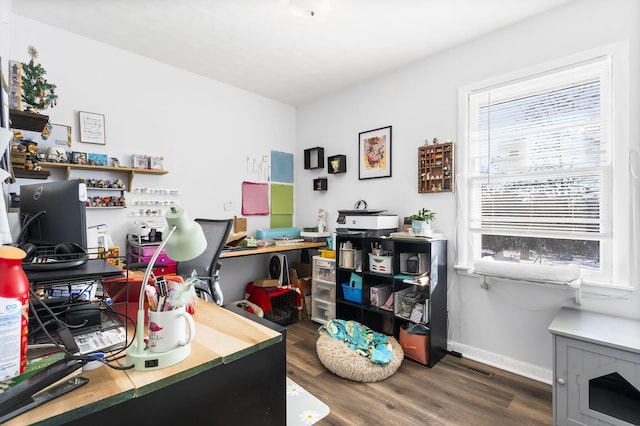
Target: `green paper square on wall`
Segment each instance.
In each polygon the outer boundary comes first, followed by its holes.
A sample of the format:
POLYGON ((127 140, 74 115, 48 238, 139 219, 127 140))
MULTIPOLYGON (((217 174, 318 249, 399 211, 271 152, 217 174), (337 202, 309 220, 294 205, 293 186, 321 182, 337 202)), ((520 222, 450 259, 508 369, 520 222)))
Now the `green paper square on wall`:
POLYGON ((271 214, 270 219, 270 228, 289 228, 293 226, 293 216, 288 214, 276 215, 278 214, 271 214))
POLYGON ((271 215, 279 215, 284 214, 293 215, 294 211, 293 196, 293 186, 289 185, 271 184, 271 215))

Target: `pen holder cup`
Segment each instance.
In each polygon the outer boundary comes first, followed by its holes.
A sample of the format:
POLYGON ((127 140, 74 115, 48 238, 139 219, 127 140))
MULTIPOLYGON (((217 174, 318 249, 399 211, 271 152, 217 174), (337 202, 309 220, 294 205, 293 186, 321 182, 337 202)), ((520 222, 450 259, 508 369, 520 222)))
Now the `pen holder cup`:
POLYGON ((148 310, 149 322, 149 339, 148 348, 150 352, 160 353, 169 351, 188 344, 192 341, 195 336, 195 327, 193 319, 190 314, 186 312, 184 307, 160 312, 148 310))

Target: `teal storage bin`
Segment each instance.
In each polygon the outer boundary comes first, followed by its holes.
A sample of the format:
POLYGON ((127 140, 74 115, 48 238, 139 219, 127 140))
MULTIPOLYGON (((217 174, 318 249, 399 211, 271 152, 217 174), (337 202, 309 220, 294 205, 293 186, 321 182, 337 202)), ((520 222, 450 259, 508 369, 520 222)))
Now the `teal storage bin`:
POLYGON ((266 239, 291 238, 300 238, 300 228, 271 228, 269 229, 256 229, 256 238, 261 240, 266 239))

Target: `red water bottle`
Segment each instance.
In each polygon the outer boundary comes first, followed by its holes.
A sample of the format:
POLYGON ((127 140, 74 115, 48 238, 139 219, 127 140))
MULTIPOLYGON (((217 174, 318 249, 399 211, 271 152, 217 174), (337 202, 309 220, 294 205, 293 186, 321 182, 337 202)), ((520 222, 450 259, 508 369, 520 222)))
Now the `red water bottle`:
POLYGON ((26 366, 28 342, 29 281, 22 267, 22 262, 26 255, 24 251, 18 248, 9 246, 0 246, 0 346, 2 350, 0 354, 0 380, 17 376, 25 371, 26 366))

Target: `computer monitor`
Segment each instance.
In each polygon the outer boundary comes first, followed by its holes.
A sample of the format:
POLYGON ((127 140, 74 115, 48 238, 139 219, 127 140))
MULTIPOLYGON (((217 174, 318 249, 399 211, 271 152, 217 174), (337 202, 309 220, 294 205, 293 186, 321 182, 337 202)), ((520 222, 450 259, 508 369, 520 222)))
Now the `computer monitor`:
POLYGON ((66 180, 38 184, 24 185, 20 186, 20 212, 22 229, 18 243, 30 242, 38 246, 53 246, 63 243, 74 243, 87 250, 86 215, 86 185, 78 180, 66 180))

